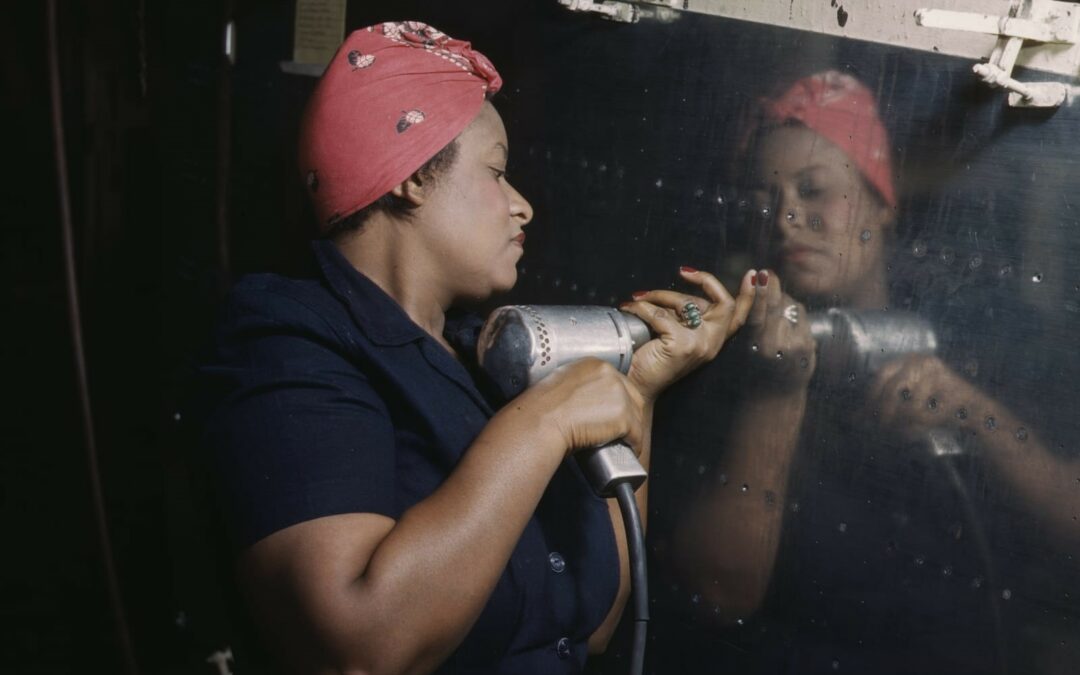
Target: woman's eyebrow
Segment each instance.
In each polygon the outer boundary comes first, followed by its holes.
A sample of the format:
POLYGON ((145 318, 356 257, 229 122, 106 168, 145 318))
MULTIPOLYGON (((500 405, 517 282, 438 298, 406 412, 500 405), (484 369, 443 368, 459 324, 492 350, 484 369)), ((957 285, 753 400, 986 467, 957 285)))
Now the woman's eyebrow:
POLYGON ((832 167, 828 164, 819 163, 804 167, 798 171, 796 175, 801 176, 820 170, 831 170, 832 167))

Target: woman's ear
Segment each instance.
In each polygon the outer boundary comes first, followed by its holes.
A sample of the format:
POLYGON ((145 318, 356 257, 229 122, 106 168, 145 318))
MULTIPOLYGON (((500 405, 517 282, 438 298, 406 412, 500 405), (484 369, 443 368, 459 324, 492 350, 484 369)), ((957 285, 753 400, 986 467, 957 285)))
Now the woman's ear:
POLYGON ((392 188, 390 193, 401 199, 406 201, 415 206, 419 206, 424 203, 426 196, 426 192, 430 185, 430 181, 425 181, 421 179, 418 173, 414 173, 406 180, 392 188))
POLYGON ((896 208, 887 204, 882 201, 878 215, 878 220, 881 230, 890 234, 895 235, 898 216, 896 208))

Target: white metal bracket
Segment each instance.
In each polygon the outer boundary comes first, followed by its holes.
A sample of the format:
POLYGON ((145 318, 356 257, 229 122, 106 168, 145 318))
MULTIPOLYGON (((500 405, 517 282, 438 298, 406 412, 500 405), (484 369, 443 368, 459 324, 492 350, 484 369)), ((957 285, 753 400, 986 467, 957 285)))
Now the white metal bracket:
POLYGON ((1045 0, 1013 0, 1007 16, 1000 16, 924 8, 916 11, 915 16, 918 26, 994 34, 1000 37, 987 62, 976 64, 972 70, 978 77, 991 86, 1004 88, 1009 91, 1009 105, 1017 107, 1058 107, 1068 99, 1069 89, 1065 84, 1054 82, 1022 83, 1012 78, 1012 70, 1025 40, 1043 43, 1076 44, 1080 39, 1080 6, 1045 0))
POLYGON ((638 8, 631 3, 614 0, 595 2, 591 0, 558 0, 559 4, 571 11, 580 12, 596 13, 609 20, 627 23, 636 23, 639 19, 638 8))

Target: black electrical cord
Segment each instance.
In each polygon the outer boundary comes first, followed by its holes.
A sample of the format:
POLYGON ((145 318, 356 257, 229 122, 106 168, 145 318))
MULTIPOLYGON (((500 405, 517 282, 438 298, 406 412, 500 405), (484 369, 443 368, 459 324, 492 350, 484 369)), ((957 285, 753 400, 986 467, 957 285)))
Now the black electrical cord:
POLYGON ((46 7, 47 19, 48 61, 51 113, 60 213, 68 311, 81 412, 94 515, 109 600, 115 617, 116 629, 126 674, 137 675, 138 669, 131 637, 121 596, 108 527, 101 483, 87 373, 76 272, 73 229, 65 148, 59 63, 57 5, 56 0, 48 0, 46 7))
POLYGON ((627 536, 631 577, 631 594, 634 612, 634 631, 631 655, 630 675, 642 675, 644 666, 649 610, 648 582, 644 530, 634 493, 634 488, 628 481, 615 485, 616 497, 620 507, 627 536))

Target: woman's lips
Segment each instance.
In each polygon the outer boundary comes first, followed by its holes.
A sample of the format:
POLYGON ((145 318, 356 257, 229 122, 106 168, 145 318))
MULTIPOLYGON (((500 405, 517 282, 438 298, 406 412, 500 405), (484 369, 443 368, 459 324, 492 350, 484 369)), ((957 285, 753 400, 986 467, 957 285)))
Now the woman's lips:
POLYGON ((523 247, 526 237, 525 233, 521 233, 511 240, 519 245, 523 247))
POLYGON ((795 263, 803 262, 812 256, 820 253, 818 250, 807 247, 796 246, 783 249, 780 254, 781 259, 786 262, 795 263))

